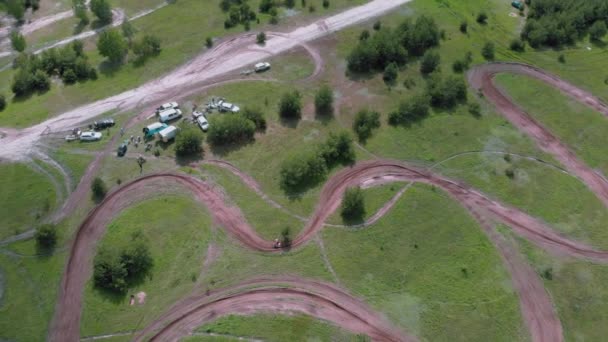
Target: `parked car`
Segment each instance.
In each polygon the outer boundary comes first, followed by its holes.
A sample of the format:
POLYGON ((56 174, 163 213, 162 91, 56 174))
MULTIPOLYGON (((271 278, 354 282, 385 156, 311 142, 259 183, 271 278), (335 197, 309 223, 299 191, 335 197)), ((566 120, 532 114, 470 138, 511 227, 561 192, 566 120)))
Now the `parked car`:
POLYGON ((65 140, 68 142, 77 140, 79 138, 75 135, 72 134, 70 135, 65 136, 65 140))
POLYGON ((240 108, 234 104, 222 101, 221 101, 218 108, 220 112, 229 112, 236 113, 240 111, 240 108))
POLYGON ((124 143, 120 145, 117 150, 117 154, 119 157, 123 157, 126 154, 127 150, 127 144, 124 143))
POLYGON ((115 121, 112 119, 106 119, 99 121, 95 121, 93 124, 89 125, 89 128, 93 130, 102 130, 111 127, 115 125, 115 121))
POLYGON ((193 111, 192 115, 194 119, 196 119, 200 117, 200 116, 204 116, 204 113, 200 111, 196 110, 197 111, 193 111))
POLYGON ((83 141, 97 141, 101 139, 102 137, 102 133, 91 131, 87 131, 89 132, 82 132, 80 135, 80 140, 83 141))
POLYGON ((207 131, 209 127, 209 123, 207 119, 206 119, 204 115, 201 115, 196 118, 197 123, 201 129, 205 132, 207 131))
POLYGON ((254 68, 255 72, 263 72, 270 69, 271 66, 270 63, 266 62, 262 62, 254 65, 254 68))
POLYGON ((162 123, 181 118, 183 112, 179 109, 169 109, 159 113, 159 121, 162 123))
POLYGON ((171 109, 177 109, 179 108, 179 104, 176 102, 171 102, 163 104, 156 109, 156 113, 158 114, 164 111, 171 109))

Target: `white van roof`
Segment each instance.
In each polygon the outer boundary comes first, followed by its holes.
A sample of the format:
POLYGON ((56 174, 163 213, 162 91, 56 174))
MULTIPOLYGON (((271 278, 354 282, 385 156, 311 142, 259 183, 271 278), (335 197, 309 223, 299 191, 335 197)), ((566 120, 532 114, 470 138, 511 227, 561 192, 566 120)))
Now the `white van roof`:
POLYGON ((177 130, 178 129, 174 126, 168 126, 168 127, 160 131, 159 134, 162 136, 166 136, 177 130))
POLYGON ((155 123, 148 125, 146 128, 151 131, 155 130, 159 128, 163 127, 164 124, 159 122, 155 122, 155 123))

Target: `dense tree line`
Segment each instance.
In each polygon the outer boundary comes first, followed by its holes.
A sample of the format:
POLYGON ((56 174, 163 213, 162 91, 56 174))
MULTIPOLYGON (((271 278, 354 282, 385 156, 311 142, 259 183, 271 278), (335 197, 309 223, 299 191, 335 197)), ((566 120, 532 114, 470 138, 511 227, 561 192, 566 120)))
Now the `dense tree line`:
POLYGON ((19 21, 23 20, 26 11, 29 7, 35 12, 39 7, 39 0, 0 0, 5 6, 8 14, 9 14, 19 21))
POLYGON ((123 293, 131 286, 147 274, 153 266, 153 260, 146 240, 139 234, 134 234, 127 247, 123 248, 115 248, 107 246, 103 246, 99 251, 94 260, 94 275, 93 275, 95 286, 114 292, 123 293))
POLYGON ((439 45, 440 34, 437 26, 433 18, 424 15, 419 17, 413 22, 408 18, 395 29, 378 25, 376 32, 372 35, 367 31, 361 34, 359 43, 353 49, 347 57, 349 71, 356 72, 383 71, 389 64, 394 63, 398 65, 402 65, 406 63, 409 56, 421 56, 430 48, 439 45))
POLYGON ((17 71, 12 84, 12 91, 17 96, 24 96, 36 91, 44 92, 50 89, 50 76, 57 76, 61 78, 65 84, 70 84, 89 79, 94 79, 98 76, 96 70, 91 66, 83 49, 83 43, 80 41, 75 41, 61 48, 55 48, 43 51, 40 55, 26 54, 22 54, 15 59, 13 66, 17 71))
POLYGON ((304 189, 308 186, 313 185, 324 179, 327 174, 328 170, 337 164, 351 164, 355 159, 355 154, 352 139, 348 133, 343 131, 339 133, 330 133, 329 137, 323 142, 315 146, 314 150, 308 152, 295 155, 283 162, 280 172, 280 184, 282 189, 287 192, 292 193, 300 191, 304 189))
POLYGON ((257 16, 254 10, 252 10, 247 0, 222 0, 220 3, 220 7, 228 16, 224 23, 224 26, 226 29, 234 27, 240 24, 245 25, 248 29, 249 25, 249 22, 257 19, 257 16))
MULTIPOLYGON (((593 26, 595 31, 599 28, 601 34, 601 27, 606 25, 608 18, 608 3, 604 0, 573 0, 569 1, 557 0, 531 0, 529 6, 528 18, 521 35, 523 40, 527 40, 532 47, 538 47, 543 45, 552 46, 558 46, 567 44, 571 44, 585 35, 593 26)), ((599 38, 596 34, 593 39, 599 39, 602 35, 599 38)))

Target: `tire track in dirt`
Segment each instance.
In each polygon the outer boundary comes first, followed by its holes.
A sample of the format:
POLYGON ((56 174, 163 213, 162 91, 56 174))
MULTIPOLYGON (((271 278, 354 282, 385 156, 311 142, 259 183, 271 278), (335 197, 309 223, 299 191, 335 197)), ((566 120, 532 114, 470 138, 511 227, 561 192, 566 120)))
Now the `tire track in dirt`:
POLYGON ((575 100, 590 107, 608 117, 608 106, 591 94, 543 70, 527 65, 515 63, 490 63, 473 68, 468 74, 468 79, 471 86, 482 91, 486 99, 493 103, 500 113, 516 127, 534 140, 539 148, 552 155, 571 173, 575 175, 608 207, 608 180, 602 175, 588 166, 582 161, 548 129, 519 107, 492 82, 498 73, 512 73, 526 75, 542 81, 554 87, 575 100))
MULTIPOLYGON (((109 194, 107 198, 89 214, 77 232, 63 278, 53 326, 50 336, 52 340, 59 340, 63 337, 78 338, 79 323, 82 301, 82 290, 90 274, 92 257, 97 241, 102 237, 108 223, 120 211, 149 192, 155 192, 171 184, 177 184, 191 191, 199 201, 207 206, 216 224, 223 227, 231 236, 250 249, 262 252, 279 252, 273 246, 273 241, 264 241, 247 222, 239 208, 228 205, 222 191, 199 179, 183 174, 161 173, 142 177, 126 184, 109 194)), ((302 231, 293 241, 293 248, 301 247, 312 239, 323 228, 325 220, 339 207, 344 191, 349 187, 359 185, 368 187, 397 181, 427 183, 441 188, 464 206, 484 226, 483 217, 487 217, 510 226, 514 232, 552 253, 583 258, 599 262, 608 262, 608 253, 564 237, 542 222, 514 208, 507 207, 466 186, 402 162, 386 160, 374 160, 360 163, 339 172, 328 181, 321 192, 316 210, 302 231)), ((529 327, 533 336, 558 336, 561 326, 554 326, 559 320, 549 317, 545 322, 529 327)), ((540 295, 535 295, 523 310, 553 312, 553 308, 546 305, 547 301, 540 295)), ((534 272, 522 271, 522 284, 533 283, 535 279, 526 279, 534 272)), ((527 294, 519 293, 521 298, 527 294)))

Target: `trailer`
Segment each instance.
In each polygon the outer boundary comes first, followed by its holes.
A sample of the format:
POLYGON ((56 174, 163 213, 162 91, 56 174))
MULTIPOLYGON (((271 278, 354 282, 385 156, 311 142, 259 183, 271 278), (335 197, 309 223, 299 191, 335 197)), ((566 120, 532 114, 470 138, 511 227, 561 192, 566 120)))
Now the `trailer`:
POLYGON ((173 126, 168 126, 162 130, 157 133, 162 141, 166 143, 175 138, 177 134, 178 130, 177 127, 173 126))
POLYGON ((146 138, 150 138, 152 137, 159 132, 168 127, 169 126, 163 123, 157 122, 143 128, 143 132, 146 138))

